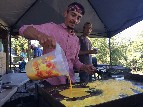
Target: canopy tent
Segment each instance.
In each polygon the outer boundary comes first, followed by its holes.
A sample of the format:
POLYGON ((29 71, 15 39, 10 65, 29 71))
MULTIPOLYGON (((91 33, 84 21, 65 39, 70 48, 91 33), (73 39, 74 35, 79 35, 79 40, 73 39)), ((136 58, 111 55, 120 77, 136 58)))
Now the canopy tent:
MULTIPOLYGON (((7 34, 18 35, 18 31, 21 26, 27 24, 40 24, 49 22, 62 23, 64 19, 63 15, 64 11, 69 4, 73 2, 78 2, 82 4, 85 8, 86 13, 85 14, 82 19, 80 24, 76 26, 75 30, 77 33, 81 33, 82 31, 83 24, 88 21, 92 23, 93 25, 93 31, 91 35, 93 37, 105 37, 109 38, 109 49, 110 47, 110 38, 115 35, 127 28, 142 20, 143 20, 143 11, 142 13, 143 7, 143 1, 141 0, 0 0, 0 38, 1 38, 7 34)), ((8 52, 8 47, 9 46, 5 45, 7 50, 8 52)), ((110 55, 110 65, 111 63, 111 53, 110 55)), ((9 40, 11 37, 11 35, 9 35, 9 40)), ((10 47, 11 45, 11 41, 9 41, 10 43, 10 47)), ((11 59, 10 57, 10 61, 11 63, 11 59)), ((7 64, 8 66, 8 62, 7 60, 7 64)), ((7 56, 8 58, 8 53, 7 56)))
POLYGON ((85 14, 81 21, 81 22, 75 29, 78 33, 82 32, 82 28, 83 24, 87 21, 90 21, 93 25, 93 37, 96 36, 108 37, 109 38, 129 27, 143 19, 143 11, 142 13, 143 7, 143 1, 141 0, 0 0, 0 22, 10 28, 12 32, 18 32, 18 30, 22 25, 27 24, 40 24, 49 22, 62 23, 64 18, 63 17, 63 13, 66 8, 68 4, 75 1, 81 3, 85 8, 86 13, 85 14))

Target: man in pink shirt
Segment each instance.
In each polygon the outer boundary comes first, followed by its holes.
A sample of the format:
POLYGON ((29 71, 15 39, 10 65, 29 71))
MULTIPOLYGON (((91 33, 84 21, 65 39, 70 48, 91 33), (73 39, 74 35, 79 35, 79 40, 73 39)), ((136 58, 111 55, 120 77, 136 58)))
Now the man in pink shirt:
MULTIPOLYGON (((43 52, 44 54, 52 50, 53 49, 55 49, 56 43, 56 42, 60 44, 60 45, 64 51, 68 62, 69 68, 69 72, 71 79, 73 83, 75 82, 74 73, 73 67, 74 67, 84 72, 84 71, 90 73, 90 74, 95 73, 96 70, 93 65, 86 65, 80 62, 78 56, 80 48, 79 41, 78 37, 75 34, 73 28, 74 30, 75 25, 79 23, 81 19, 85 12, 83 6, 80 4, 76 2, 74 2, 68 6, 66 11, 64 13, 65 20, 64 23, 60 24, 51 23, 47 23, 40 25, 25 25, 21 27, 19 31, 20 35, 23 35, 25 38, 30 39, 35 39, 39 41, 39 42, 43 47, 43 52)), ((47 81, 52 85, 56 85, 65 84, 66 82, 67 77, 65 76, 59 76, 61 77, 48 78, 47 81)))

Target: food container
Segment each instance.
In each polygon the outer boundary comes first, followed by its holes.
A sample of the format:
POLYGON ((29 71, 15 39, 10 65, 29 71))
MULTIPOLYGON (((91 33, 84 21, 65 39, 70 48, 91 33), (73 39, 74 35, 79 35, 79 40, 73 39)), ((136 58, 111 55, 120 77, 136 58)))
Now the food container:
POLYGON ((67 75, 68 77, 69 73, 69 68, 67 60, 65 55, 62 49, 58 43, 56 43, 56 48, 55 50, 44 55, 40 57, 35 58, 28 62, 26 65, 25 70, 26 68, 26 73, 29 78, 29 79, 34 80, 40 80, 48 78, 60 76, 65 75, 67 75))

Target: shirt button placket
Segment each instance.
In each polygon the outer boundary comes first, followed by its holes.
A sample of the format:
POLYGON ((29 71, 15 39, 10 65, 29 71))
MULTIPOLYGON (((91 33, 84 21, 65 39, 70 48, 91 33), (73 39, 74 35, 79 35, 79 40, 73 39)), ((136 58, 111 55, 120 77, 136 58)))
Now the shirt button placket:
POLYGON ((66 52, 65 53, 67 57, 68 53, 68 49, 69 45, 68 47, 69 42, 68 44, 70 35, 68 33, 67 35, 67 43, 66 48, 66 52))

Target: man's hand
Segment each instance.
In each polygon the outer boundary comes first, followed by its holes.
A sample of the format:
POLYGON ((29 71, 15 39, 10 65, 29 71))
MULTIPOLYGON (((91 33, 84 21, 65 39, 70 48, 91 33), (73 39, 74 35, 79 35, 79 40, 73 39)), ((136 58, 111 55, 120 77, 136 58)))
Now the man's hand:
POLYGON ((87 72, 90 74, 94 74, 96 72, 96 68, 92 65, 83 65, 80 70, 87 72))
POLYGON ((43 52, 46 53, 50 51, 51 50, 55 49, 56 47, 56 42, 54 37, 53 36, 49 36, 44 34, 40 34, 39 36, 38 34, 38 40, 40 44, 41 44, 43 48, 43 52))
POLYGON ((43 48, 43 52, 44 54, 50 51, 51 50, 56 48, 56 42, 54 38, 55 37, 51 35, 47 35, 35 29, 34 27, 30 26, 28 27, 27 27, 23 33, 25 36, 24 35, 25 38, 33 40, 34 38, 34 40, 38 40, 40 44, 41 44, 43 48))

